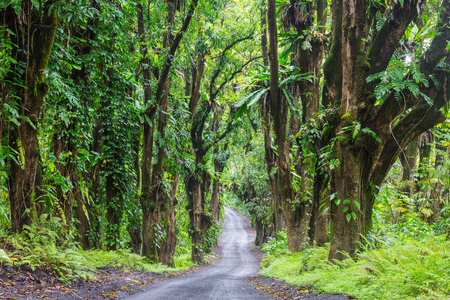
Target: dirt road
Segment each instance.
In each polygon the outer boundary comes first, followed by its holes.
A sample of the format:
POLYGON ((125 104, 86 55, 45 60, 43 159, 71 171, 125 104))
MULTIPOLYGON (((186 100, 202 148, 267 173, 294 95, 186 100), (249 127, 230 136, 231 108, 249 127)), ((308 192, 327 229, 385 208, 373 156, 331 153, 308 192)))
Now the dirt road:
POLYGON ((185 277, 176 278, 168 281, 162 282, 149 286, 149 291, 134 295, 126 299, 138 300, 159 299, 167 300, 178 299, 203 299, 207 300, 220 299, 247 299, 251 300, 264 299, 274 299, 266 295, 261 291, 256 289, 245 280, 246 277, 255 276, 258 272, 259 266, 259 262, 257 258, 250 250, 251 245, 254 238, 246 227, 246 219, 235 211, 226 207, 225 212, 225 220, 223 226, 223 234, 219 242, 221 249, 219 255, 220 257, 215 264, 203 270, 185 277))

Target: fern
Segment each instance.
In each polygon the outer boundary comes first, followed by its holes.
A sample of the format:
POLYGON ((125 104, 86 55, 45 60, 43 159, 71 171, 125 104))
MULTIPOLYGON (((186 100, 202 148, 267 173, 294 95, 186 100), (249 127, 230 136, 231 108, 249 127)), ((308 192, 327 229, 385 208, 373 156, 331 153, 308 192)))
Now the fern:
POLYGON ((274 277, 301 286, 313 286, 322 292, 334 294, 346 294, 361 299, 436 299, 445 298, 443 291, 448 291, 450 287, 450 260, 448 251, 450 242, 439 236, 433 239, 399 238, 396 233, 389 233, 381 239, 375 239, 371 242, 367 238, 366 243, 371 243, 371 246, 365 245, 365 251, 359 253, 356 261, 349 258, 341 262, 330 263, 327 258, 327 247, 312 247, 296 253, 282 252, 267 254, 263 262, 261 271, 261 275, 274 277))
POLYGON ((398 60, 395 56, 385 71, 368 76, 366 80, 367 82, 380 81, 375 90, 375 94, 377 98, 377 103, 380 103, 385 100, 388 95, 393 91, 396 101, 400 103, 404 101, 404 96, 408 91, 415 96, 424 100, 431 106, 433 100, 421 91, 421 87, 429 87, 429 82, 423 73, 421 73, 417 62, 413 62, 408 65, 406 63, 403 59, 398 60))

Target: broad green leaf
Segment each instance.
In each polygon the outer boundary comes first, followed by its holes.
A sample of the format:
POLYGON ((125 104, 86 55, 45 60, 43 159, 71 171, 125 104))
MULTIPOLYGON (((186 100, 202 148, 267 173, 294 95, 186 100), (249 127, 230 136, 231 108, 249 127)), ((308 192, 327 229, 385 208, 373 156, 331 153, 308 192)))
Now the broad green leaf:
POLYGON ((354 140, 357 136, 359 132, 355 127, 355 130, 353 132, 352 139, 354 140))
POLYGON ((356 207, 357 207, 360 212, 361 212, 360 205, 360 203, 359 202, 355 200, 354 203, 356 207))
POLYGON ((22 116, 23 119, 34 129, 36 129, 36 127, 27 116, 22 116))
MULTIPOLYGON (((39 10, 40 8, 40 4, 38 0, 31 0, 32 5, 37 9, 39 10)), ((70 20, 69 21, 70 23, 70 20)))
POLYGON ((247 105, 245 104, 241 106, 238 110, 235 115, 234 120, 235 121, 241 117, 243 113, 247 110, 247 105))
POLYGON ((346 215, 346 218, 347 222, 350 222, 351 216, 351 214, 350 213, 346 215))
POLYGON ((319 215, 324 216, 329 209, 329 207, 326 207, 321 213, 321 214, 319 215))
POLYGON ((300 109, 297 108, 295 104, 295 100, 293 95, 292 94, 289 90, 285 89, 282 88, 282 91, 288 101, 288 103, 291 109, 296 115, 300 120, 301 118, 301 113, 300 109))
POLYGON ((248 108, 258 101, 261 97, 268 89, 269 88, 264 88, 259 90, 258 90, 244 96, 240 98, 240 100, 235 105, 235 107, 240 107, 246 104, 248 108))

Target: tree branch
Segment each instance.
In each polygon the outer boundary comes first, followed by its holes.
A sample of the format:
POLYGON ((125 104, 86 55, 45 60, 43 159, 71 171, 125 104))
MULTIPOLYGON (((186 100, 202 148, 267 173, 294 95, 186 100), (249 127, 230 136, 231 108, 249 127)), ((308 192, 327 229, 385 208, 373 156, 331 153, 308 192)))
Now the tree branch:
MULTIPOLYGON (((394 52, 397 48, 399 42, 411 21, 417 16, 417 4, 418 0, 404 0, 403 6, 399 0, 392 8, 392 13, 393 17, 387 19, 376 36, 368 54, 368 59, 371 64, 370 74, 378 73, 384 71, 388 65, 394 52)), ((369 83, 370 89, 373 90, 377 83, 369 83)))
POLYGON ((370 179, 375 185, 380 185, 395 161, 398 157, 403 149, 416 137, 446 119, 440 110, 450 98, 450 82, 447 78, 447 74, 444 70, 437 73, 438 81, 442 84, 439 86, 433 86, 428 89, 426 94, 435 101, 431 107, 424 99, 417 105, 402 119, 395 125, 385 143, 382 151, 378 159, 380 163, 376 165, 370 179))
POLYGON ((219 142, 229 134, 233 128, 233 123, 235 115, 237 111, 237 110, 232 108, 230 111, 230 115, 229 120, 227 124, 227 126, 225 130, 222 134, 218 136, 208 145, 203 148, 205 152, 205 153, 213 146, 219 142))
MULTIPOLYGON (((198 151, 202 151, 206 153, 210 147, 225 137, 231 129, 227 130, 219 140, 215 142, 208 146, 204 147, 202 141, 202 134, 205 124, 216 98, 218 94, 224 86, 230 82, 236 75, 242 72, 245 67, 253 61, 261 57, 256 57, 249 60, 238 69, 234 72, 225 80, 222 83, 216 90, 213 94, 211 94, 208 102, 204 103, 204 109, 201 110, 202 114, 199 118, 198 122, 193 122, 192 130, 191 131, 191 135, 193 143, 195 142, 194 148, 198 148, 198 151)), ((233 123, 234 115, 230 122, 233 123)), ((226 127, 228 128, 232 125, 230 124, 226 127)))
MULTIPOLYGON (((424 56, 420 61, 420 71, 427 77, 433 73, 441 59, 446 58, 447 63, 450 62, 450 54, 446 49, 446 44, 450 37, 450 26, 448 25, 450 20, 450 7, 449 0, 444 0, 443 4, 443 8, 441 12, 439 26, 438 24, 439 29, 429 48, 424 56)), ((409 91, 403 91, 405 102, 401 105, 396 101, 394 93, 391 93, 376 112, 374 113, 375 117, 373 121, 374 127, 378 135, 382 128, 394 120, 401 112, 415 105, 416 101, 415 97, 413 97, 409 91)), ((441 79, 440 83, 444 83, 443 79, 441 79)))
MULTIPOLYGON (((251 39, 253 37, 253 33, 250 33, 248 36, 238 39, 233 42, 225 47, 224 49, 218 57, 218 58, 222 58, 226 53, 226 52, 232 48, 237 44, 245 40, 251 39)), ((213 94, 213 88, 215 84, 215 82, 217 78, 220 74, 222 70, 222 67, 224 63, 223 60, 221 60, 218 65, 216 70, 213 75, 210 84, 210 95, 213 94)))
POLYGON ((237 70, 231 74, 231 75, 228 79, 224 80, 220 86, 215 90, 213 94, 210 94, 210 101, 214 101, 216 97, 223 87, 227 84, 237 75, 242 72, 245 67, 250 63, 253 61, 258 59, 262 57, 260 56, 258 57, 252 58, 250 59, 237 70))
MULTIPOLYGON (((196 8, 198 0, 193 0, 189 10, 185 18, 181 28, 175 37, 169 51, 165 64, 158 81, 157 85, 157 89, 155 97, 157 102, 161 99, 164 92, 164 88, 166 84, 168 77, 174 58, 174 56, 185 33, 189 25, 196 8)), ((147 109, 147 113, 151 112, 151 108, 147 109)))
POLYGON ((449 51, 446 50, 447 43, 450 39, 450 0, 443 0, 440 16, 440 20, 437 26, 438 31, 424 57, 420 61, 420 69, 423 74, 427 77, 433 72, 440 60, 446 56, 449 57, 449 51))

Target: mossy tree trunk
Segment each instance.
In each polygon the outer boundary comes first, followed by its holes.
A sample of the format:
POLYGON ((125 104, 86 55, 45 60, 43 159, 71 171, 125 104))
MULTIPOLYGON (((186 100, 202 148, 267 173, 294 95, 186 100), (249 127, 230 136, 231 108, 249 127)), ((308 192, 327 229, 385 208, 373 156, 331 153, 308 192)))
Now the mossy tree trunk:
POLYGON ((402 183, 404 184, 401 191, 405 193, 408 197, 412 197, 413 193, 415 189, 414 176, 415 169, 417 161, 418 151, 418 138, 415 138, 406 148, 400 155, 400 161, 403 169, 402 172, 402 183))
MULTIPOLYGON (((272 148, 272 139, 271 126, 272 122, 271 120, 269 94, 265 94, 260 101, 261 123, 264 139, 265 161, 267 169, 269 185, 270 185, 272 197, 273 223, 273 233, 276 237, 276 233, 283 228, 283 219, 280 198, 278 192, 278 172, 276 167, 277 161, 276 154, 272 148)), ((261 47, 263 59, 263 63, 266 68, 269 64, 267 30, 267 11, 265 7, 261 7, 261 47)), ((266 86, 269 83, 265 82, 266 86)))
MULTIPOLYGON (((220 197, 221 187, 219 180, 226 165, 229 155, 227 152, 228 147, 228 143, 226 142, 222 145, 218 144, 214 149, 214 157, 213 162, 215 175, 212 184, 212 192, 211 199, 209 205, 215 222, 219 222, 220 211, 221 207, 221 201, 220 197)), ((218 132, 220 127, 219 122, 219 116, 222 109, 216 105, 214 105, 213 120, 213 132, 218 132)))
MULTIPOLYGON (((65 189, 60 185, 56 185, 57 198, 64 214, 63 218, 66 228, 70 228, 72 219, 74 203, 80 207, 76 215, 79 221, 79 239, 82 243, 83 247, 88 247, 87 238, 86 236, 89 225, 86 215, 88 212, 87 208, 89 205, 80 190, 80 184, 84 180, 82 172, 77 169, 78 149, 84 144, 86 139, 84 135, 77 134, 83 126, 89 126, 86 124, 82 124, 81 118, 71 118, 69 124, 61 120, 56 126, 60 125, 60 130, 56 130, 52 137, 52 151, 58 159, 62 153, 66 154, 64 158, 56 163, 56 167, 60 175, 70 180, 71 187, 65 189)), ((87 20, 88 25, 85 30, 77 26, 67 26, 68 35, 87 41, 87 43, 79 45, 75 45, 75 52, 77 57, 82 59, 82 57, 91 53, 93 49, 92 42, 96 35, 95 29, 98 21, 96 18, 92 17, 87 20)), ((73 67, 70 78, 79 87, 88 88, 86 85, 89 73, 84 62, 79 69, 73 67)), ((80 106, 69 105, 67 108, 68 100, 61 103, 61 109, 70 110, 71 115, 76 113, 80 106)), ((79 105, 90 102, 85 93, 80 93, 79 105)), ((96 1, 92 1, 91 8, 100 9, 100 7, 96 1)))
MULTIPOLYGON (((176 244, 176 239, 170 238, 170 240, 162 241, 158 236, 158 229, 156 225, 161 222, 164 224, 163 229, 169 231, 162 235, 173 237, 175 223, 169 221, 169 216, 175 215, 173 210, 167 214, 161 215, 163 211, 174 208, 168 195, 162 195, 163 192, 161 188, 163 173, 163 160, 165 152, 165 144, 159 144, 158 160, 154 166, 152 163, 155 130, 164 137, 167 118, 166 114, 168 107, 168 98, 170 89, 169 74, 174 60, 174 56, 187 29, 195 12, 198 0, 194 0, 191 4, 181 27, 176 36, 172 35, 175 14, 178 8, 178 1, 169 1, 167 18, 168 30, 164 40, 164 46, 168 48, 168 52, 166 60, 159 74, 155 96, 157 105, 151 105, 145 113, 147 116, 143 126, 144 130, 143 137, 142 182, 142 194, 140 199, 143 215, 143 222, 142 231, 143 241, 142 254, 153 261, 160 261, 158 250, 158 243, 168 243, 161 249, 166 249, 170 255, 163 254, 164 263, 171 264, 171 260, 176 244), (155 116, 159 110, 159 115, 158 124, 155 124, 155 116)), ((150 71, 148 68, 148 60, 144 54, 148 53, 145 37, 143 10, 142 6, 138 3, 138 17, 139 33, 141 40, 141 52, 143 55, 143 63, 147 62, 147 66, 144 70, 144 84, 145 100, 148 104, 152 98, 150 82, 150 71)))
POLYGON ((11 65, 10 81, 13 85, 9 90, 17 100, 19 109, 20 121, 19 125, 10 124, 9 145, 16 155, 16 159, 9 159, 8 184, 11 215, 12 230, 16 232, 22 231, 23 226, 31 222, 30 212, 34 211, 35 183, 37 165, 39 154, 37 134, 37 127, 40 117, 40 112, 45 96, 50 88, 45 82, 44 73, 47 67, 52 50, 58 23, 57 9, 51 9, 58 1, 47 1, 42 5, 41 9, 34 7, 30 0, 21 1, 20 11, 16 12, 11 5, 1 10, 2 21, 12 33, 9 37, 14 45, 10 56, 19 63, 11 65))
MULTIPOLYGON (((326 98, 334 113, 330 122, 334 128, 335 140, 333 157, 340 162, 331 172, 331 192, 334 198, 331 202, 331 238, 330 259, 345 259, 344 251, 353 257, 363 234, 372 228, 372 213, 375 194, 392 165, 407 145, 422 133, 442 121, 444 117, 439 110, 445 103, 449 93, 447 88, 440 89, 432 83, 427 87, 421 85, 422 92, 435 101, 431 104, 423 98, 414 96, 409 90, 402 91, 404 104, 399 105, 392 91, 380 106, 375 104, 374 89, 379 82, 374 81, 366 82, 368 75, 385 71, 403 34, 412 20, 418 15, 420 6, 416 1, 407 1, 403 4, 397 3, 392 7, 390 12, 396 18, 386 20, 379 32, 374 32, 370 44, 366 46, 371 20, 366 1, 354 0, 349 1, 335 0, 330 7, 333 18, 331 50, 324 66, 326 98), (405 109, 411 109, 393 127, 392 124, 405 109)), ((431 43, 430 47, 419 62, 421 72, 426 76, 434 73, 438 82, 443 86, 449 86, 443 71, 436 68, 441 59, 448 59, 448 52, 442 48, 443 41, 449 38, 450 29, 442 24, 448 24, 450 10, 448 1, 443 1, 440 19, 439 32, 431 43)))

